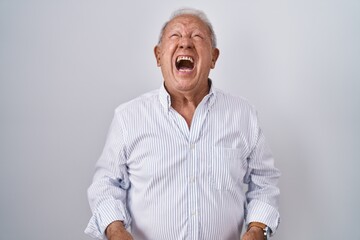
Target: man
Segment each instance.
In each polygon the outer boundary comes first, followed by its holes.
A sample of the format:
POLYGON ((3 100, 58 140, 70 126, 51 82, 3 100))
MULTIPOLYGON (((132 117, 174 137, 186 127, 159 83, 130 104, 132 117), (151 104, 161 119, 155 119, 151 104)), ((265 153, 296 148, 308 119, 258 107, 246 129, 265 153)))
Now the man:
POLYGON ((277 208, 277 199, 279 191, 276 185, 280 173, 274 166, 273 159, 258 125, 255 109, 242 98, 231 96, 215 88, 208 77, 210 70, 214 68, 219 55, 214 32, 210 23, 202 12, 191 9, 183 9, 174 13, 170 20, 163 27, 158 45, 154 49, 157 63, 162 72, 164 83, 159 90, 153 91, 122 105, 116 109, 103 152, 98 162, 94 180, 88 192, 93 215, 86 230, 93 237, 115 240, 177 240, 188 239, 239 240, 244 221, 248 229, 241 239, 246 240, 263 240, 265 235, 275 231, 279 222, 279 214, 277 208), (244 190, 244 183, 248 185, 248 190, 244 190))

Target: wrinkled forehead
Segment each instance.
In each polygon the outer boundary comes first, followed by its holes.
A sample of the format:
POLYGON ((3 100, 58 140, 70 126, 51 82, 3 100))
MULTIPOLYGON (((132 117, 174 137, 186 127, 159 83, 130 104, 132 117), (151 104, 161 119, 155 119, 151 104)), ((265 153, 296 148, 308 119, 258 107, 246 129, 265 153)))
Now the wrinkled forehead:
POLYGON ((197 16, 184 14, 176 17, 169 21, 165 28, 165 32, 170 31, 176 29, 185 29, 189 31, 198 30, 203 32, 207 32, 210 37, 210 30, 207 24, 205 23, 198 17, 197 16))

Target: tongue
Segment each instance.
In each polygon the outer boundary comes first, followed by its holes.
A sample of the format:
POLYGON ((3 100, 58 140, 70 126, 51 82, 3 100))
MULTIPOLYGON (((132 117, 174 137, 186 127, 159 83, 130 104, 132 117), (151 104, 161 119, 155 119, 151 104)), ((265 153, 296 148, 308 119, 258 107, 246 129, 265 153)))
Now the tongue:
POLYGON ((182 66, 178 69, 181 71, 188 71, 192 70, 192 68, 184 66, 182 66))
POLYGON ((192 63, 189 61, 183 60, 179 62, 178 68, 179 70, 188 71, 193 69, 193 63, 192 63))

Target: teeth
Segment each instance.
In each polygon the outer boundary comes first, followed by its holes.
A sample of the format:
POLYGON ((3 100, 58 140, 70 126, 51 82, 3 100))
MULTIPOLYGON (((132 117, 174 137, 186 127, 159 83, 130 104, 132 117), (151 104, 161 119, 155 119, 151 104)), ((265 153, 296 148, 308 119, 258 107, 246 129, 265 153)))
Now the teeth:
POLYGON ((179 69, 180 72, 191 72, 193 70, 191 69, 179 69))
POLYGON ((194 62, 193 58, 188 56, 180 56, 177 58, 177 62, 180 62, 182 60, 187 60, 191 62, 192 64, 194 62))

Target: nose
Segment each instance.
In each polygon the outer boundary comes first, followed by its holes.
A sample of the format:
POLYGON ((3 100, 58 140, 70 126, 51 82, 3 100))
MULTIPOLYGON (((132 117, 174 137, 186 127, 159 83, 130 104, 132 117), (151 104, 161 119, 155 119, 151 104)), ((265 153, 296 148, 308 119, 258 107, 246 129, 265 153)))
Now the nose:
POLYGON ((194 47, 193 43, 191 39, 192 38, 187 37, 183 37, 180 39, 179 46, 180 48, 185 49, 190 49, 194 47))

